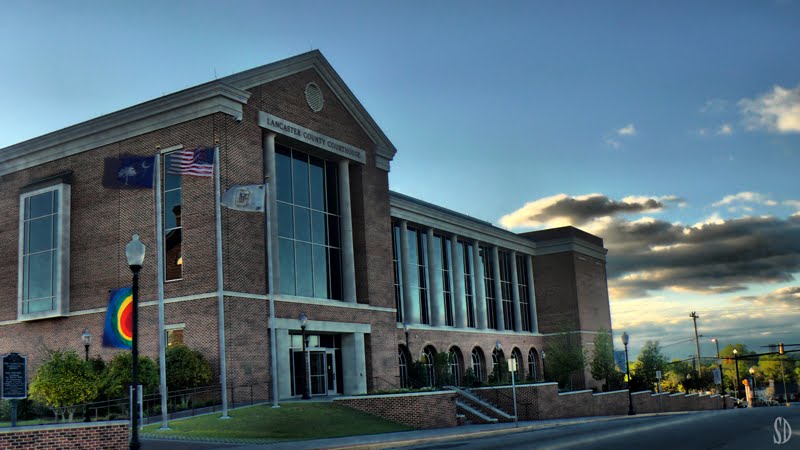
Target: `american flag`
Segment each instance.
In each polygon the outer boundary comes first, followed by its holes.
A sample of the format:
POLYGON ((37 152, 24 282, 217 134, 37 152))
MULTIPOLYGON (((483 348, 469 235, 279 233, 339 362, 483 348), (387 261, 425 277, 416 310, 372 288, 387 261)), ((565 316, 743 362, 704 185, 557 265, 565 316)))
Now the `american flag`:
POLYGON ((180 150, 170 154, 170 163, 167 169, 168 174, 183 175, 188 175, 202 177, 212 177, 214 168, 214 148, 201 148, 192 150, 180 150))

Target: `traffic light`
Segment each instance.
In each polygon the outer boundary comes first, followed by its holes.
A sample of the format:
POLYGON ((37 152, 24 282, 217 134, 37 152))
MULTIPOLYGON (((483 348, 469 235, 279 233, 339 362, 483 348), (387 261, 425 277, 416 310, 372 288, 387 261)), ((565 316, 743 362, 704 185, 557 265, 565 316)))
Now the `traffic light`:
POLYGON ((780 355, 784 355, 785 353, 784 345, 783 343, 779 343, 778 347, 778 351, 780 355))

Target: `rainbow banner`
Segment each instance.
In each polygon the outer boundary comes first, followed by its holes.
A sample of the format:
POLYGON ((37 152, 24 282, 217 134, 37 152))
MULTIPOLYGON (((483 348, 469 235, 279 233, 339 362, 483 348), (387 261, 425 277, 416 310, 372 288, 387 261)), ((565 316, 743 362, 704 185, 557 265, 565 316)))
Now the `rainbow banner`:
POLYGON ((133 302, 132 290, 130 286, 111 291, 103 335, 103 347, 109 347, 130 349, 132 344, 133 330, 132 324, 133 302))

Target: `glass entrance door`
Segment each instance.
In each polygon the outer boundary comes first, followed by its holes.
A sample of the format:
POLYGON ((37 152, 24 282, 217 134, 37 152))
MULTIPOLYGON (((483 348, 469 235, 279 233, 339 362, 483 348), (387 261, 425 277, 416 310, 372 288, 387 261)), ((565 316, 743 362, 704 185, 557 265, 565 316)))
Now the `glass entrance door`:
POLYGON ((331 349, 327 349, 326 352, 327 378, 327 387, 328 395, 337 395, 337 376, 336 365, 335 350, 331 349))
POLYGON ((328 393, 327 383, 326 358, 326 351, 309 351, 309 366, 311 389, 311 395, 327 395, 328 393))

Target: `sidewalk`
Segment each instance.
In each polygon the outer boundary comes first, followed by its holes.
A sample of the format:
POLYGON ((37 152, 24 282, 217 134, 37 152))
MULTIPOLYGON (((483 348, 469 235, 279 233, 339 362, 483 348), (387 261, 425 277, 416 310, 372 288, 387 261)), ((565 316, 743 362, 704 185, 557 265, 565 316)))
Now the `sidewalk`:
POLYGON ((319 449, 364 450, 382 449, 447 441, 456 438, 460 439, 486 437, 499 434, 505 434, 574 425, 593 422, 631 419, 636 418, 697 413, 695 412, 678 412, 674 413, 657 413, 628 416, 599 416, 519 422, 518 427, 511 423, 465 425, 457 427, 378 434, 313 440, 246 444, 242 442, 222 441, 195 441, 164 439, 155 439, 144 441, 143 450, 177 450, 192 448, 207 450, 214 449, 241 450, 300 450, 319 449))

